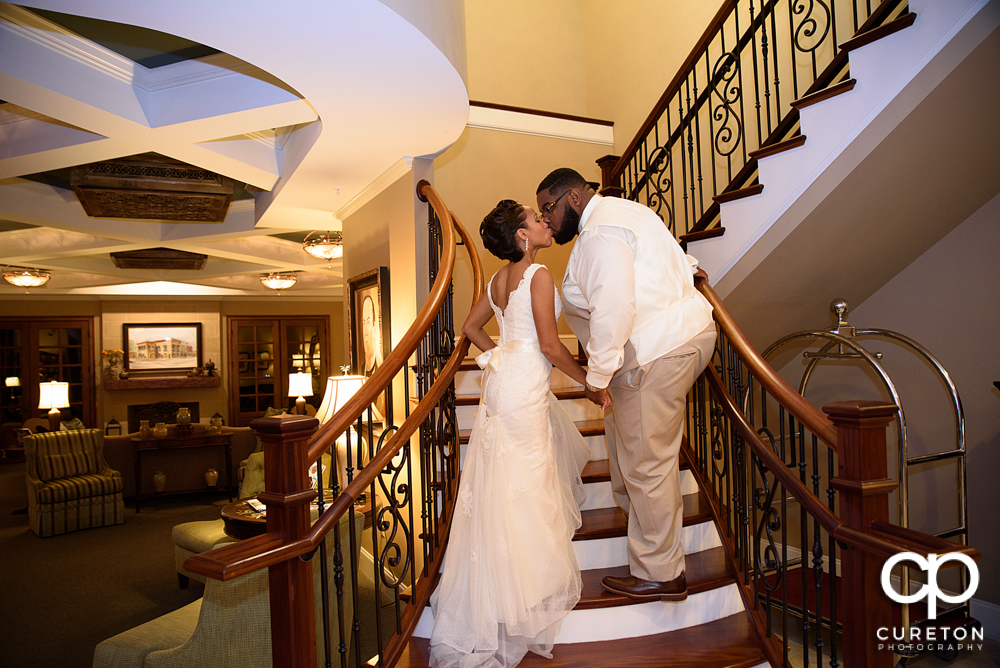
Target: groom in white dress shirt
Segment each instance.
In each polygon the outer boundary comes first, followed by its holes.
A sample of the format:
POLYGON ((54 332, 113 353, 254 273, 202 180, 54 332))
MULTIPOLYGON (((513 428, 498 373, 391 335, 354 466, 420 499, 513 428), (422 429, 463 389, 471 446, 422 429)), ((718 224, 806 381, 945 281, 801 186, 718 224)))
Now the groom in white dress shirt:
POLYGON ((686 255, 661 219, 647 207, 632 201, 598 195, 578 172, 563 167, 550 173, 537 188, 537 206, 561 245, 580 235, 570 255, 563 283, 564 314, 571 329, 585 346, 588 357, 587 389, 595 393, 609 392, 614 403, 604 418, 611 478, 616 502, 628 515, 629 577, 606 576, 602 581, 603 588, 635 599, 681 601, 687 597, 682 532, 683 507, 679 475, 679 451, 684 427, 686 394, 712 357, 716 335, 711 306, 693 286, 698 261, 686 255))

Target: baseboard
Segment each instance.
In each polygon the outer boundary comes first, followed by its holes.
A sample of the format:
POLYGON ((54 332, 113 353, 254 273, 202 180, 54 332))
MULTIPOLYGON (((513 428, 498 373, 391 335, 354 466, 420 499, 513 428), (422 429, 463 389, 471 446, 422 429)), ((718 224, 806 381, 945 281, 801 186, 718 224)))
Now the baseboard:
POLYGON ((971 606, 971 616, 982 624, 986 637, 993 640, 1000 640, 1000 605, 981 600, 973 597, 970 602, 971 606))

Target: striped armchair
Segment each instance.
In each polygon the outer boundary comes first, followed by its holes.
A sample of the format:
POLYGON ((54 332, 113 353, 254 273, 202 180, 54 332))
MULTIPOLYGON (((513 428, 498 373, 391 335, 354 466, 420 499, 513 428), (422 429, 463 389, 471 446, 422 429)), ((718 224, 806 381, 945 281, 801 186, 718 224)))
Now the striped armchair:
POLYGON ((108 466, 103 453, 103 432, 98 428, 33 434, 24 438, 29 522, 32 529, 39 537, 48 537, 81 529, 125 523, 121 474, 108 466))

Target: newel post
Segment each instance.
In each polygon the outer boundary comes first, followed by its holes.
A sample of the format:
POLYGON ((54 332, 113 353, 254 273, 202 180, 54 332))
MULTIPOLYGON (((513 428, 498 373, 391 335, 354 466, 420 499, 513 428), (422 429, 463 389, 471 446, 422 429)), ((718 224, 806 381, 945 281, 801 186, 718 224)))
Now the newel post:
POLYGON ((601 168, 601 185, 600 194, 604 196, 622 197, 624 190, 621 186, 620 179, 613 179, 613 173, 614 169, 621 157, 608 154, 596 160, 597 165, 601 168))
MULTIPOLYGON (((888 521, 889 510, 888 495, 898 486, 887 474, 886 428, 897 416, 895 405, 879 401, 848 401, 828 404, 822 408, 837 428, 839 451, 838 477, 831 479, 831 485, 840 492, 839 505, 841 519, 850 527, 869 534, 872 521, 888 521)), ((891 668, 893 656, 891 651, 877 649, 877 628, 891 626, 891 602, 881 589, 880 576, 884 559, 855 548, 843 550, 841 561, 841 593, 843 604, 843 644, 845 665, 850 667, 891 668)))
MULTIPOLYGON (((264 455, 265 489, 257 498, 267 506, 267 531, 281 533, 284 543, 301 538, 310 528, 310 502, 315 496, 308 475, 307 449, 308 441, 319 424, 314 417, 291 415, 256 419, 250 424, 262 442, 264 455)), ((312 564, 295 557, 269 567, 268 580, 269 584, 273 665, 277 668, 314 668, 316 661, 312 564)))

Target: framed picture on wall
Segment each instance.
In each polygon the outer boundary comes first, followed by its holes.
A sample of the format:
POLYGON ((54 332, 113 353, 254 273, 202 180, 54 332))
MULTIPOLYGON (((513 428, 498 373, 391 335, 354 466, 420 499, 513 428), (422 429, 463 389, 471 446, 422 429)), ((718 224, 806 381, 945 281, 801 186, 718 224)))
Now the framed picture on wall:
MULTIPOLYGON (((380 267, 349 279, 350 340, 352 369, 355 374, 370 377, 382 363, 390 348, 390 309, 388 267, 380 267)), ((385 398, 384 394, 375 402, 376 420, 382 421, 385 414, 385 398)))
POLYGON ((202 323, 169 323, 167 324, 123 324, 124 368, 129 371, 180 371, 202 366, 202 323))

